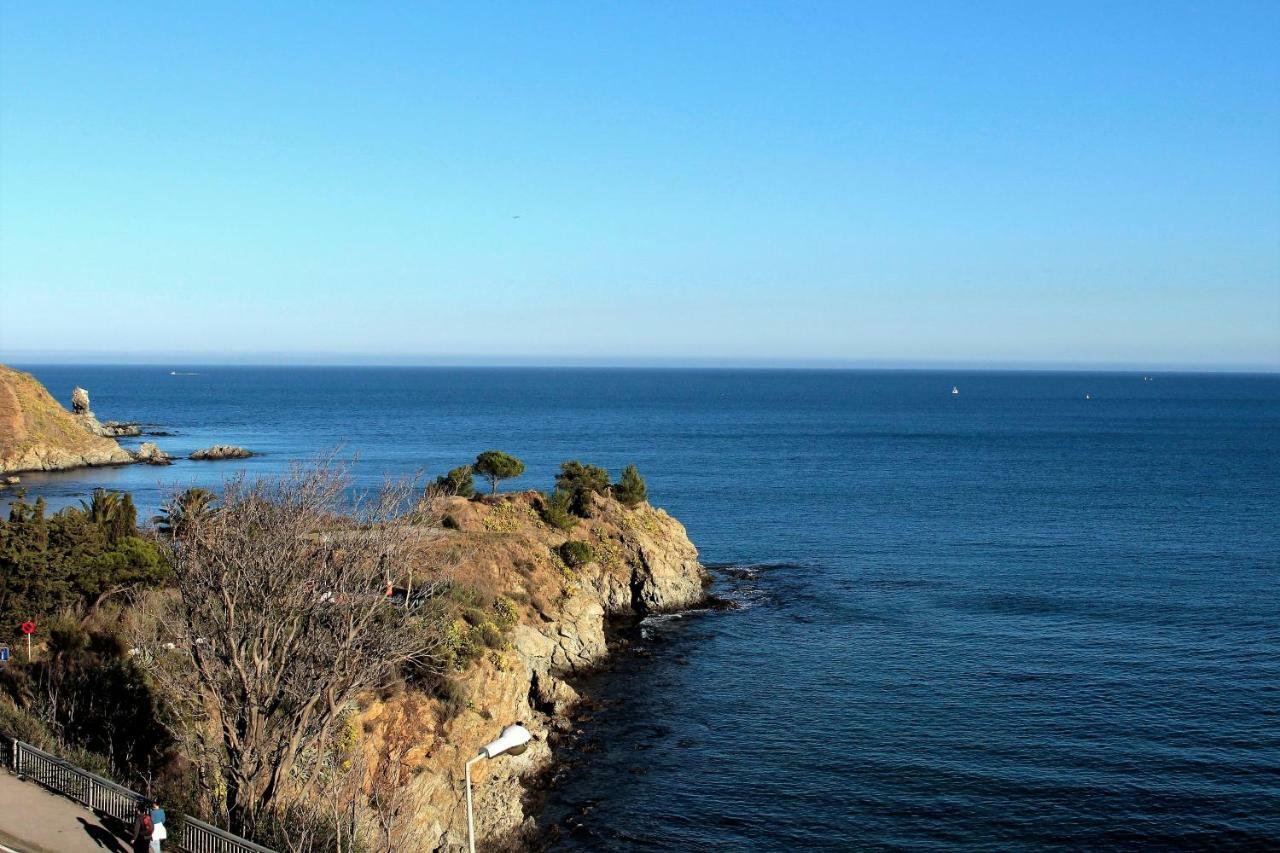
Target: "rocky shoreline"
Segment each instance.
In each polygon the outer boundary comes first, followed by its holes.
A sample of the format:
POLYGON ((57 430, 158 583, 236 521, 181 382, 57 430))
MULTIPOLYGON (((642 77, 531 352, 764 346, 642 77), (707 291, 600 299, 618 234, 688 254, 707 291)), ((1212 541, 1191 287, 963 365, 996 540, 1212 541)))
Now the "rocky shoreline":
MULTIPOLYGON (((100 421, 92 410, 88 390, 78 386, 71 393, 72 411, 66 411, 32 375, 0 365, 0 476, 35 471, 51 471, 140 463, 154 465, 170 465, 175 458, 152 442, 144 442, 134 453, 122 447, 115 440, 122 437, 167 436, 173 433, 163 430, 144 430, 139 422, 100 421)), ((244 459, 255 455, 252 451, 231 445, 219 444, 192 453, 188 458, 194 460, 244 459)), ((15 485, 7 479, 0 483, 15 485)))

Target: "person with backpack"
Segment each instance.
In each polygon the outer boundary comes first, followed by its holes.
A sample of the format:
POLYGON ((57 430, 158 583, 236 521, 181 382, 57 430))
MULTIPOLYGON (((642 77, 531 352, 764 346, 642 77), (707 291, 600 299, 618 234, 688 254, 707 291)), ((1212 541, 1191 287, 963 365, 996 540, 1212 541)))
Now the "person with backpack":
POLYGON ((131 840, 131 846, 135 853, 143 853, 150 850, 154 826, 147 801, 139 800, 137 804, 131 840))

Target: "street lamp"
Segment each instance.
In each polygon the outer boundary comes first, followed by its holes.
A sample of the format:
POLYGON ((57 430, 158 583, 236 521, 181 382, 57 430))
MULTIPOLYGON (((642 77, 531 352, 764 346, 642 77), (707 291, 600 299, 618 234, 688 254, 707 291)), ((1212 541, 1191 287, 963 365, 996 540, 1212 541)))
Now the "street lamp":
POLYGON ((470 853, 475 853, 475 838, 471 783, 471 765, 482 759, 492 759, 504 754, 519 755, 525 751, 532 736, 522 724, 516 723, 505 727, 498 738, 480 748, 479 753, 465 763, 466 795, 469 847, 470 853))

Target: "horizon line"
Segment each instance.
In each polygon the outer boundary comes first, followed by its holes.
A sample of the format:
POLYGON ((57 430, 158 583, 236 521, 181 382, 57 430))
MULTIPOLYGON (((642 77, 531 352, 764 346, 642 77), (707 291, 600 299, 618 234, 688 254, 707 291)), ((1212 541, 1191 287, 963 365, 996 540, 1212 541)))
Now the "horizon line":
POLYGON ((657 356, 497 356, 491 357, 432 355, 273 352, 265 351, 240 353, 184 352, 133 353, 98 351, 36 350, 0 351, 0 363, 23 366, 258 367, 519 368, 644 369, 864 370, 947 370, 1025 372, 1050 371, 1280 374, 1280 364, 1232 363, 1144 362, 1124 360, 1085 361, 1038 359, 776 358, 657 356))

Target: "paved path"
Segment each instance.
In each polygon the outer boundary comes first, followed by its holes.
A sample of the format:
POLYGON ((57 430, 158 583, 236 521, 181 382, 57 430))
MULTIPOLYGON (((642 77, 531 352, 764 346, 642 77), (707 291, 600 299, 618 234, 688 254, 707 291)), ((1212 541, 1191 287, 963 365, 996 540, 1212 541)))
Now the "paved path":
POLYGON ((34 782, 20 780, 5 769, 0 769, 0 849, 7 847, 20 853, 101 853, 106 850, 127 853, 129 846, 126 839, 117 838, 94 813, 65 797, 53 794, 34 782))

